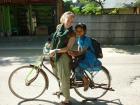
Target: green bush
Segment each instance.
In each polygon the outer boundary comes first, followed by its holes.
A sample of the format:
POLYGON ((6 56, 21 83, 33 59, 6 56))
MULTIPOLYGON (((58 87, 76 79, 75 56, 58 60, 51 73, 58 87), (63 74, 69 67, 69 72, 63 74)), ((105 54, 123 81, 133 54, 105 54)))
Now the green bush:
POLYGON ((101 9, 99 8, 101 7, 97 7, 94 3, 88 3, 90 4, 86 4, 82 9, 82 13, 87 14, 94 14, 99 13, 101 9))

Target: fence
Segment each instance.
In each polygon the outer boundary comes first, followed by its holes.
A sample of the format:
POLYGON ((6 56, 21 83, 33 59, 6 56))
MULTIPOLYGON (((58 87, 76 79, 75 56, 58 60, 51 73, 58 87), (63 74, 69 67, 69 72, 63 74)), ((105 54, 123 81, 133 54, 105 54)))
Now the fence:
POLYGON ((92 16, 94 15, 85 16, 77 15, 76 17, 75 24, 79 23, 77 22, 85 23, 87 26, 87 34, 95 38, 101 42, 101 44, 123 44, 128 45, 126 44, 133 45, 140 44, 140 15, 102 15, 92 16))

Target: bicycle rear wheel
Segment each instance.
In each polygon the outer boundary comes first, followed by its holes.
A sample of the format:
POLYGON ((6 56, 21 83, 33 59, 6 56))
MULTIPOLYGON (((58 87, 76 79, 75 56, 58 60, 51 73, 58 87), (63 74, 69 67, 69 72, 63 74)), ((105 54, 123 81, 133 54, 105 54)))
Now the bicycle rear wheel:
POLYGON ((40 70, 41 69, 37 67, 32 65, 27 65, 29 66, 23 66, 18 68, 12 72, 9 78, 8 84, 9 82, 9 87, 12 93, 17 97, 23 99, 34 99, 42 95, 47 87, 48 85, 48 79, 46 75, 44 75, 44 72, 40 70))
POLYGON ((106 68, 102 66, 102 70, 98 71, 94 71, 92 74, 92 75, 91 77, 89 73, 89 77, 90 77, 92 81, 91 80, 90 85, 87 91, 84 91, 84 87, 83 86, 81 87, 80 85, 80 88, 76 82, 77 86, 74 87, 75 92, 81 97, 88 100, 96 99, 101 97, 104 96, 110 87, 111 82, 111 78, 109 73, 107 69, 106 68))

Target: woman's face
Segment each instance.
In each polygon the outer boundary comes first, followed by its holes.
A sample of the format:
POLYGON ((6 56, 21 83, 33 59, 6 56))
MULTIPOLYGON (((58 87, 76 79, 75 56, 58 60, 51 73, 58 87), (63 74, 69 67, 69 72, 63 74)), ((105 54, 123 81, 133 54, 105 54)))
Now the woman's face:
POLYGON ((73 24, 74 20, 74 16, 67 16, 64 20, 64 24, 65 28, 70 28, 73 24))
POLYGON ((84 30, 80 27, 77 27, 75 31, 76 31, 76 35, 80 36, 80 37, 84 35, 85 34, 84 30))

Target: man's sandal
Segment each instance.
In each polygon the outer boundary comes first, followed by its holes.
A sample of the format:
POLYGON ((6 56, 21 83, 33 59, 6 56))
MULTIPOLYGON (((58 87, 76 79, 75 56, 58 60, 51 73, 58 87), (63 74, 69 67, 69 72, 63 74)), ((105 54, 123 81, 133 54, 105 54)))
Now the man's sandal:
POLYGON ((54 92, 53 95, 55 95, 59 98, 61 97, 59 96, 64 94, 60 91, 56 92, 54 92))
POLYGON ((54 92, 53 95, 58 95, 58 94, 62 95, 63 93, 60 91, 56 92, 54 92))

